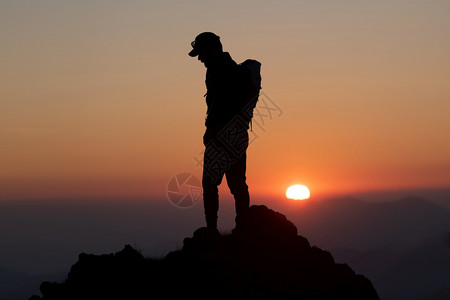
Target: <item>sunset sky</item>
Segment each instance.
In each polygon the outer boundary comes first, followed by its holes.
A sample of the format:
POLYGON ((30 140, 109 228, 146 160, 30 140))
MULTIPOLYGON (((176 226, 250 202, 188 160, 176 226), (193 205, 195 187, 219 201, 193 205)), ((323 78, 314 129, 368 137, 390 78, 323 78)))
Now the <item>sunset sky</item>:
POLYGON ((206 91, 204 83, 205 68, 197 59, 189 57, 190 43, 199 32, 211 31, 220 36, 225 50, 239 63, 250 57, 262 63, 263 99, 280 109, 261 126, 253 126, 256 137, 249 147, 247 176, 251 195, 284 195, 286 188, 293 184, 305 184, 311 189, 311 195, 385 189, 450 186, 450 2, 445 0, 426 0, 261 1, 139 1, 135 0, 43 1, 2 1, 0 5, 0 156, 0 200, 17 199, 113 197, 150 197, 165 196, 168 181, 177 173, 188 172, 200 178, 202 170, 193 158, 201 158, 206 106, 203 96, 206 91))

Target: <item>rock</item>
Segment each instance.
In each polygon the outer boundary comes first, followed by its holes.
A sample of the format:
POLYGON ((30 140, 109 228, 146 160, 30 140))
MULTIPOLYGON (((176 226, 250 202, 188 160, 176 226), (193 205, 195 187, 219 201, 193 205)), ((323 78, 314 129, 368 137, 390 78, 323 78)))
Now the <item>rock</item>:
POLYGON ((240 220, 238 226, 231 234, 222 236, 203 227, 195 231, 192 237, 185 238, 182 249, 168 254, 162 260, 146 259, 129 245, 116 254, 100 255, 80 254, 79 260, 72 268, 66 281, 61 283, 51 283, 45 282, 41 285, 42 299, 131 299, 164 298, 227 299, 233 298, 268 299, 379 299, 376 291, 369 280, 361 275, 357 275, 347 264, 336 264, 331 254, 317 247, 311 247, 307 239, 297 234, 297 228, 283 215, 264 206, 252 206, 244 220, 240 220))

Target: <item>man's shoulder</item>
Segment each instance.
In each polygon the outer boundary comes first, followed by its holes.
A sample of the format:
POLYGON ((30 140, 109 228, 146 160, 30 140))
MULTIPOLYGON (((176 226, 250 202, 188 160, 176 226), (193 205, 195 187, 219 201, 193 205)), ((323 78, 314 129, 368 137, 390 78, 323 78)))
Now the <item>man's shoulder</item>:
POLYGON ((234 60, 229 53, 230 52, 223 52, 224 61, 228 64, 232 66, 237 66, 237 64, 234 60))

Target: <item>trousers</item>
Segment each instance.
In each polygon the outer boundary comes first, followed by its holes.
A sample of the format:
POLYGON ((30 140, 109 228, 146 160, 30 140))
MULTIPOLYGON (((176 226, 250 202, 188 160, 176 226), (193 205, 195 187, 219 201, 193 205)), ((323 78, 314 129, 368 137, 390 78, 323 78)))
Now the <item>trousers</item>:
POLYGON ((221 183, 224 175, 225 175, 229 189, 235 200, 236 218, 246 213, 249 207, 250 199, 248 188, 246 181, 246 150, 248 146, 248 134, 245 142, 240 144, 240 150, 238 155, 231 153, 218 143, 211 142, 206 145, 204 156, 203 172, 202 181, 204 209, 207 227, 212 228, 217 228, 217 221, 219 205, 219 200, 218 187, 221 183))

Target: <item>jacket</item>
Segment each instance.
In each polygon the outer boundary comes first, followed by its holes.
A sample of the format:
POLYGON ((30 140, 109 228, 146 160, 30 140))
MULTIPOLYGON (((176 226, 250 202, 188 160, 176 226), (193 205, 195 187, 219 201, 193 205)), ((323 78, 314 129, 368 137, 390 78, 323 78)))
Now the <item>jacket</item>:
POLYGON ((245 84, 241 70, 238 64, 233 60, 228 52, 223 52, 207 69, 205 82, 207 89, 206 99, 207 109, 207 114, 205 122, 207 129, 214 133, 218 132, 222 129, 237 115, 241 112, 245 104, 245 84))

